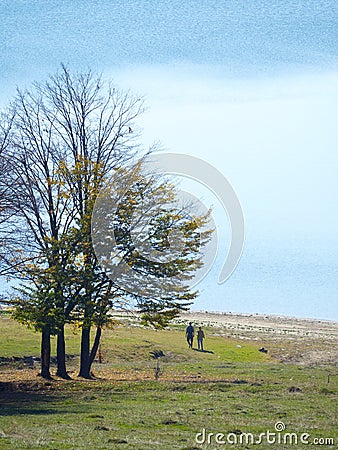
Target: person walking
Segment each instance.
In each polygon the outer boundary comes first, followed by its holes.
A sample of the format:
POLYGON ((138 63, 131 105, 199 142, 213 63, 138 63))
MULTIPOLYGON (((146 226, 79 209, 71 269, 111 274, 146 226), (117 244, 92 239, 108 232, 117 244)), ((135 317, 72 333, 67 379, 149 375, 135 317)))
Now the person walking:
POLYGON ((188 327, 186 329, 186 336, 189 348, 192 348, 193 344, 194 332, 194 328, 192 324, 192 322, 190 322, 188 327))
POLYGON ((198 349, 199 350, 204 350, 203 347, 203 341, 205 337, 205 335, 201 327, 200 326, 197 333, 198 349))

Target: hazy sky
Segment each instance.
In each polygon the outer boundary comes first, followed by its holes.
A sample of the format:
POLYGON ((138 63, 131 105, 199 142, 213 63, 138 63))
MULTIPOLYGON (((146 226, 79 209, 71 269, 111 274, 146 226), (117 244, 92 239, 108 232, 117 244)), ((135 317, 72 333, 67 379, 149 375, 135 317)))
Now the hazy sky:
POLYGON ((338 88, 338 4, 335 0, 273 1, 257 0, 253 2, 234 0, 142 1, 138 0, 110 1, 1 1, 0 103, 4 104, 13 95, 16 85, 22 86, 55 72, 62 61, 75 69, 93 68, 114 79, 122 87, 143 95, 149 108, 140 121, 145 147, 158 140, 166 150, 199 156, 217 167, 231 182, 242 204, 246 223, 246 242, 243 257, 233 276, 222 286, 217 285, 218 270, 226 253, 227 227, 214 199, 221 239, 220 253, 214 269, 201 286, 202 294, 194 308, 244 312, 256 312, 338 319, 338 181, 337 120, 338 88))

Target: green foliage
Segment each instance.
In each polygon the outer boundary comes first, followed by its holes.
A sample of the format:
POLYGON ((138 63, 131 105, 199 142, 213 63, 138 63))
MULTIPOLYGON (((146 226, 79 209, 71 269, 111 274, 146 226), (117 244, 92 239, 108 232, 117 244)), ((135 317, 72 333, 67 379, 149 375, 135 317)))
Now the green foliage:
POLYGON ((95 209, 95 221, 96 241, 99 242, 100 251, 108 261, 111 257, 112 243, 114 241, 114 252, 130 269, 131 276, 125 271, 115 270, 114 261, 108 268, 116 277, 114 281, 118 285, 127 285, 132 302, 144 315, 144 321, 158 327, 166 326, 171 317, 175 317, 178 310, 185 310, 199 294, 191 289, 189 283, 195 272, 202 265, 201 250, 209 240, 212 232, 207 226, 210 212, 204 215, 193 215, 191 207, 183 207, 177 201, 177 193, 172 183, 157 176, 145 176, 142 172, 142 164, 140 163, 129 169, 120 169, 108 186, 99 196, 95 209))
MULTIPOLYGON (((167 310, 163 309, 161 310, 157 307, 153 308, 153 311, 148 305, 144 309, 148 310, 141 315, 141 325, 152 326, 156 329, 162 329, 168 326, 173 319, 179 315, 179 312, 184 308, 176 309, 171 309, 167 310)), ((142 312, 142 308, 141 309, 142 312)))

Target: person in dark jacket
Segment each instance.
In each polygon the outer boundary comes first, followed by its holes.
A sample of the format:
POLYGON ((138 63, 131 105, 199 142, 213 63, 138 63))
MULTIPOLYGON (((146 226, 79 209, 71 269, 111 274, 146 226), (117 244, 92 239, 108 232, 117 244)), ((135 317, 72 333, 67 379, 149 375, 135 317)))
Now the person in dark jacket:
POLYGON ((190 322, 188 327, 186 329, 186 336, 189 348, 192 348, 193 344, 194 332, 194 328, 192 324, 192 322, 190 322))

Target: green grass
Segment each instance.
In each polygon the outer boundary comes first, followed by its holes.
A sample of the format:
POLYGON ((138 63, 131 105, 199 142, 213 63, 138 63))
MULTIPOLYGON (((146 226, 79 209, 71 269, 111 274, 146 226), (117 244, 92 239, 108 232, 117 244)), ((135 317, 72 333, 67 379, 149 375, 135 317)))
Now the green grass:
MULTIPOLYGON (((274 424, 281 420, 287 427, 286 431, 310 434, 310 441, 317 437, 334 437, 337 445, 337 377, 333 376, 328 385, 327 374, 337 372, 337 367, 319 366, 300 366, 282 363, 268 355, 258 352, 259 344, 255 341, 235 340, 217 336, 214 329, 206 328, 205 348, 212 353, 201 353, 187 348, 182 327, 175 327, 171 330, 155 331, 122 323, 111 330, 105 330, 102 342, 103 364, 95 364, 94 370, 98 380, 86 381, 75 378, 68 382, 58 380, 47 382, 35 377, 36 370, 24 368, 20 370, 7 365, 2 367, 1 379, 8 382, 0 384, 0 449, 7 449, 151 449, 180 450, 229 448, 298 449, 307 446, 297 445, 270 444, 234 446, 228 445, 200 445, 195 442, 195 435, 204 428, 209 432, 217 433, 242 432, 258 435, 267 430, 274 431, 274 424), (160 361, 161 375, 158 381, 154 379, 155 360, 150 356, 153 350, 162 350, 165 355, 160 361)), ((39 355, 39 336, 5 317, 0 317, 1 331, 0 356, 39 355)), ((78 354, 79 336, 67 329, 67 353, 78 354)), ((78 360, 74 359, 70 368, 76 373, 78 360)), ((331 444, 323 448, 337 448, 331 444)))

